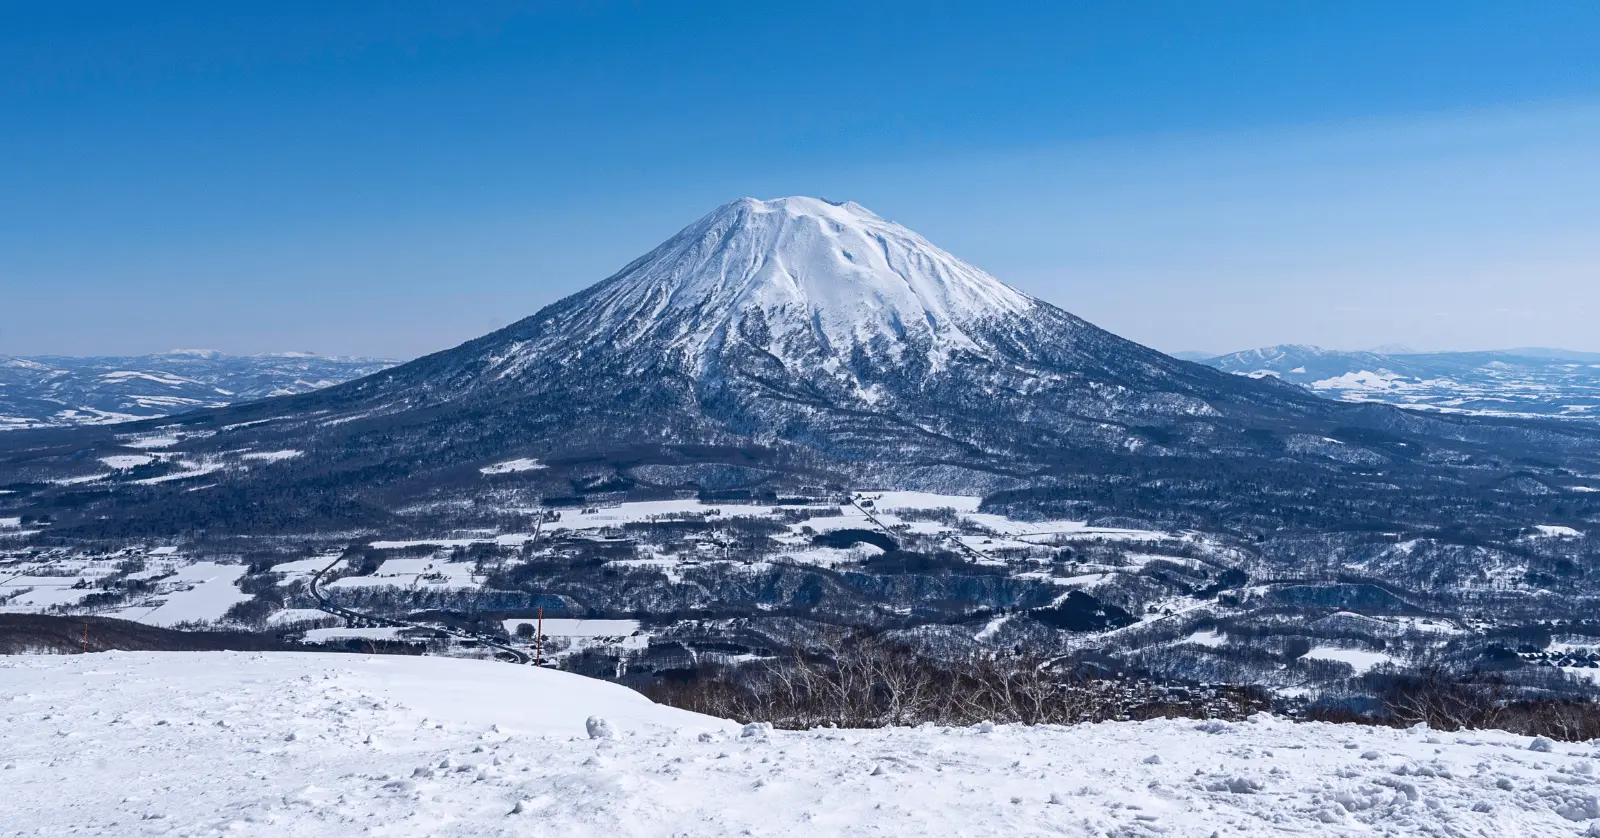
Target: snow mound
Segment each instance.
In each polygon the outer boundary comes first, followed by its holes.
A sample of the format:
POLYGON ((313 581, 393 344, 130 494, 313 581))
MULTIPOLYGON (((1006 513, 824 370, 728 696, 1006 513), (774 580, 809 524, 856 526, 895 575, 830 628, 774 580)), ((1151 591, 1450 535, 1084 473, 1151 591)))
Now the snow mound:
POLYGON ((330 654, 110 653, 98 655, 0 658, 3 757, 0 761, 0 824, 46 834, 321 836, 668 835, 1298 835, 1578 835, 1597 824, 1595 747, 1486 732, 1456 734, 1286 722, 1262 716, 1218 729, 1186 720, 1032 728, 1008 726, 788 732, 745 726, 659 706, 622 687, 559 672, 482 661, 330 654))

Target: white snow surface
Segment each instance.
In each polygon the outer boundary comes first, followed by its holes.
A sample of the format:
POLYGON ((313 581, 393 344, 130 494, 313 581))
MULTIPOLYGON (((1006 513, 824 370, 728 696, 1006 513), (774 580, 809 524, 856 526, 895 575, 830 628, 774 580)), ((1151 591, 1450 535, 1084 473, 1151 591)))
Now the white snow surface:
POLYGON ((1329 647, 1317 647, 1308 652, 1305 657, 1309 659, 1327 660, 1345 663, 1351 666, 1358 675, 1382 665, 1393 664, 1397 662, 1393 656, 1383 652, 1360 649, 1329 647))
POLYGON ((178 585, 177 590, 160 596, 160 604, 152 608, 141 607, 132 609, 118 616, 148 624, 166 626, 195 621, 213 621, 221 619, 230 607, 251 598, 236 587, 236 582, 247 570, 246 565, 227 565, 204 561, 178 568, 175 575, 164 580, 166 584, 178 585))
POLYGON ((131 437, 123 437, 121 443, 124 447, 146 449, 171 447, 180 441, 179 437, 171 435, 159 435, 141 436, 135 435, 131 437))
POLYGON ((1344 390, 1377 391, 1392 390, 1413 382, 1414 380, 1385 370, 1377 371, 1362 370, 1357 372, 1349 372, 1333 377, 1311 382, 1309 386, 1317 390, 1344 390))
POLYGON ((427 586, 443 588, 468 589, 476 587, 477 583, 472 576, 473 564, 462 562, 452 562, 426 557, 388 559, 384 561, 373 575, 342 577, 328 584, 329 589, 391 586, 415 589, 427 586))
POLYGON ((295 458, 302 455, 303 451, 292 449, 259 452, 248 452, 240 455, 241 459, 245 460, 269 462, 278 462, 295 458))
POLYGON ((1227 645, 1228 639, 1226 635, 1215 630, 1201 632, 1197 631, 1180 642, 1212 648, 1218 648, 1227 645))
POLYGON ((529 458, 519 458, 486 466, 479 469, 480 473, 487 475, 496 475, 529 471, 544 469, 546 466, 537 460, 529 458))
POLYGON ((362 627, 358 628, 336 628, 314 629, 305 632, 304 639, 309 642, 317 643, 354 638, 359 639, 393 640, 398 638, 404 627, 362 627))
POLYGON ((946 495, 925 492, 907 491, 882 491, 862 494, 863 499, 872 501, 876 509, 882 510, 951 508, 964 513, 977 513, 983 498, 976 496, 946 495))
MULTIPOLYGON (((320 609, 306 608, 288 608, 273 613, 268 619, 268 625, 279 626, 314 621, 339 619, 320 609)), ((273 569, 279 571, 281 565, 273 569)))
POLYGON ((114 469, 129 469, 148 464, 155 461, 155 457, 148 455, 114 455, 102 458, 98 460, 107 467, 114 469))
POLYGON ((1556 743, 1534 751, 1528 738, 1495 732, 1444 733, 1288 722, 1261 715, 1239 724, 1174 720, 1075 726, 766 731, 659 706, 624 688, 564 673, 499 663, 430 657, 225 653, 111 653, 0 659, 0 834, 320 836, 854 836, 1268 836, 1295 835, 1588 836, 1599 815, 1595 744, 1556 743))
MULTIPOLYGON (((640 630, 639 620, 619 619, 587 619, 549 618, 542 621, 543 635, 551 637, 624 637, 632 635, 640 630)), ((523 624, 539 626, 539 619, 505 619, 501 622, 508 633, 515 633, 518 627, 523 624)))

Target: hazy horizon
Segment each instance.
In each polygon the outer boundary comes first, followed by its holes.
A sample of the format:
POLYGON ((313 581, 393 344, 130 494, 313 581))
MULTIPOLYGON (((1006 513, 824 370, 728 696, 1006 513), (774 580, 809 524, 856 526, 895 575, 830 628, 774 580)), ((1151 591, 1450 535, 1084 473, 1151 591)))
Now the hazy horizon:
MULTIPOLYGON (((1212 359, 1235 353, 1278 346, 1300 345, 1335 352, 1363 352, 1388 355, 1465 353, 1470 352, 1566 352, 1583 355, 1600 355, 1594 352, 1558 346, 1514 346, 1423 348, 1389 345, 1349 347, 1334 347, 1293 342, 1234 348, 1219 351, 1202 349, 1161 349, 1168 354, 1185 359, 1212 359)), ((166 349, 132 352, 94 353, 90 355, 62 353, 0 353, 4 357, 36 358, 133 357, 211 353, 234 357, 288 357, 303 355, 332 358, 345 358, 392 361, 403 363, 423 356, 391 356, 355 353, 342 355, 318 352, 314 349, 292 349, 257 352, 233 352, 215 347, 173 347, 166 349)), ((454 344, 436 351, 452 348, 461 344, 454 344)))

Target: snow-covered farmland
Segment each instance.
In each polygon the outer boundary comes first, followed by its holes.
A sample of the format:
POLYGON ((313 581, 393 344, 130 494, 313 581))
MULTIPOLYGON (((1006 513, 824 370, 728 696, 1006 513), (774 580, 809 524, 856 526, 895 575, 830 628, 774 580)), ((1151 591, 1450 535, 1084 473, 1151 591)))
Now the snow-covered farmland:
MULTIPOLYGON (((943 553, 955 561, 987 566, 985 573, 1007 573, 1063 591, 1095 589, 1156 559, 1174 566, 1204 566, 1194 559, 1152 553, 1145 543, 1190 536, 1089 526, 1075 521, 1024 522, 978 512, 979 498, 912 492, 881 492, 765 505, 751 502, 715 504, 684 498, 537 511, 534 526, 518 531, 484 529, 444 532, 435 537, 371 538, 350 546, 364 551, 341 564, 342 547, 270 566, 273 579, 256 582, 301 591, 292 602, 280 599, 275 608, 304 613, 316 604, 303 587, 324 567, 333 570, 320 589, 335 602, 359 610, 382 603, 384 618, 405 619, 407 602, 431 596, 429 609, 475 591, 491 592, 508 618, 531 618, 531 600, 505 596, 507 574, 590 555, 623 572, 656 569, 675 585, 690 568, 725 567, 729 573, 756 572, 778 565, 849 569, 883 558, 894 546, 943 553), (1066 546, 1097 542, 1139 549, 1126 560, 1104 565, 1085 554, 1057 568, 1066 546), (740 533, 760 532, 760 549, 748 549, 740 533)), ((10 611, 103 614, 165 625, 221 620, 232 606, 251 599, 237 587, 247 569, 241 564, 200 561, 168 547, 131 548, 115 555, 88 557, 60 551, 17 555, 12 582, 0 577, 0 607, 10 611), (119 584, 119 568, 130 562, 146 568, 127 577, 140 585, 119 584)), ((651 634, 639 632, 567 637, 546 631, 559 648, 576 651, 602 644, 624 653, 646 646, 651 634)), ((254 619, 275 627, 321 621, 315 614, 281 619, 256 607, 254 619)), ((183 463, 175 452, 124 455, 183 463)), ((1166 603, 1165 611, 1188 609, 1190 602, 1166 603)), ((185 470, 165 478, 188 476, 199 470, 188 464, 185 470)))
POLYGON ((189 622, 214 621, 220 619, 232 605, 250 599, 234 585, 247 569, 241 565, 222 565, 211 562, 197 562, 178 568, 174 574, 162 578, 171 591, 160 596, 152 607, 135 607, 117 614, 123 618, 156 625, 168 626, 189 622))
POLYGON ((432 558, 398 558, 384 561, 373 575, 343 577, 329 584, 330 589, 358 587, 387 586, 414 588, 429 586, 448 588, 472 588, 478 585, 472 574, 472 564, 454 563, 432 558))
POLYGON ((168 547, 98 556, 47 557, 44 561, 14 563, 0 571, 0 613, 34 613, 49 612, 94 613, 160 626, 219 621, 231 606, 250 598, 235 585, 247 568, 243 565, 191 560, 168 547), (108 579, 126 579, 141 583, 137 596, 117 598, 102 605, 82 606, 107 593, 100 583, 108 579), (144 568, 129 572, 130 565, 144 568))

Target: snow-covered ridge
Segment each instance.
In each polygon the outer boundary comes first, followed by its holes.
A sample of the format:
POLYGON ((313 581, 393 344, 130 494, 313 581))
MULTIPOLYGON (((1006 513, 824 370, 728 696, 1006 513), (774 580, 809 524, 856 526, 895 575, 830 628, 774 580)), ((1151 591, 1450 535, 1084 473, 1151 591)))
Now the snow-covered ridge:
MULTIPOLYGON (((814 198, 792 197, 769 200, 742 198, 720 207, 590 291, 574 332, 624 348, 646 340, 661 341, 695 368, 734 334, 756 342, 785 362, 821 355, 847 358, 856 346, 895 357, 910 347, 941 360, 952 350, 983 351, 971 327, 1023 315, 1038 305, 1033 299, 942 250, 914 232, 853 203, 834 203, 814 198)), ((522 352, 495 360, 514 369, 522 352)))
POLYGON ((1245 723, 1162 720, 1073 726, 781 731, 750 728, 657 705, 620 686, 532 667, 432 657, 217 653, 110 653, 0 658, 0 694, 7 720, 0 770, 0 823, 33 834, 316 836, 729 836, 914 835, 923 836, 1110 835, 1593 835, 1599 814, 1594 744, 1553 743, 1491 731, 1456 733, 1287 722, 1260 715, 1245 723))

